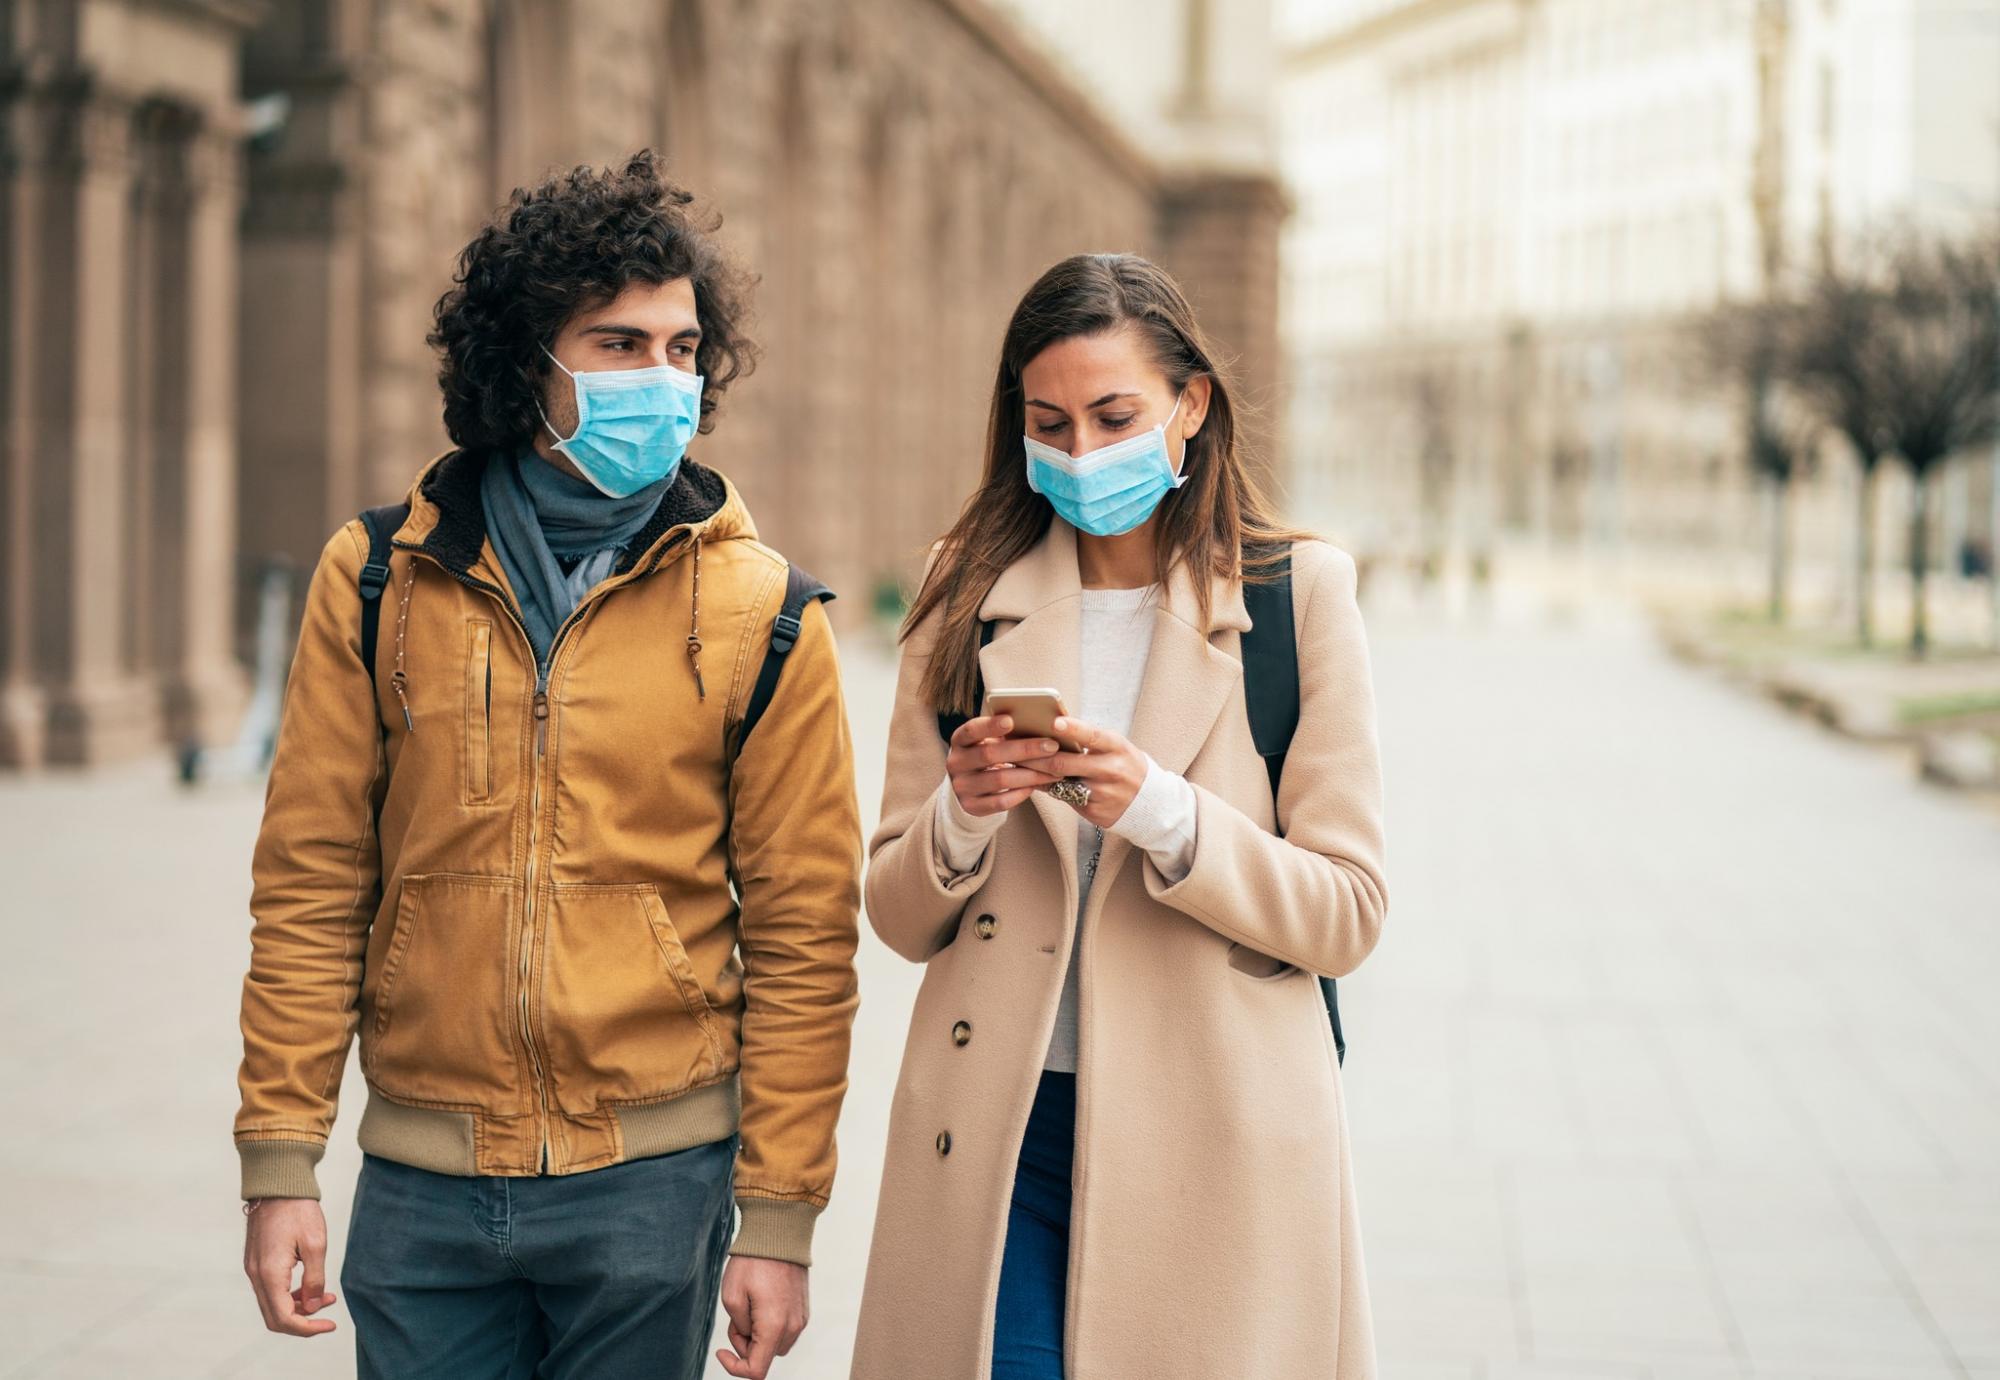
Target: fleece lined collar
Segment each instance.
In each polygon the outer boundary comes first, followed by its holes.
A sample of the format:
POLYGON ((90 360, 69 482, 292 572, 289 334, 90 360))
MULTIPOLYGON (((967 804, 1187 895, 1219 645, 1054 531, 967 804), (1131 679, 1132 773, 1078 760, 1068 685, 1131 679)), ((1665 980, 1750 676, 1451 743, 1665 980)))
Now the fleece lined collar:
MULTIPOLYGON (((455 573, 466 574, 479 561, 487 535, 479 485, 488 458, 486 453, 454 449, 433 461, 421 474, 411 492, 411 518, 397 534, 398 542, 412 543, 455 573)), ((658 507, 622 553, 612 573, 623 574, 654 555, 663 538, 676 527, 697 526, 704 540, 755 535, 748 515, 721 474, 691 459, 683 460, 675 483, 664 493, 658 507)))

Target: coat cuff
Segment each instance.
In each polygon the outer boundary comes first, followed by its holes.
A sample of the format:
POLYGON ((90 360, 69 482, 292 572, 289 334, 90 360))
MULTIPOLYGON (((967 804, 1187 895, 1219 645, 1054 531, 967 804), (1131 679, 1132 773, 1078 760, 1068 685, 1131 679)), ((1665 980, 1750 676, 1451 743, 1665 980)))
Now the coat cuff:
POLYGON ((741 1218, 729 1254, 783 1260, 805 1267, 811 1266, 811 1244, 814 1227, 821 1208, 804 1200, 742 1196, 736 1199, 741 1218))
POLYGON ((238 1140, 241 1175, 241 1196, 245 1201, 262 1198, 301 1198, 318 1200, 321 1196, 316 1177, 316 1167, 326 1148, 322 1142, 282 1139, 238 1140))

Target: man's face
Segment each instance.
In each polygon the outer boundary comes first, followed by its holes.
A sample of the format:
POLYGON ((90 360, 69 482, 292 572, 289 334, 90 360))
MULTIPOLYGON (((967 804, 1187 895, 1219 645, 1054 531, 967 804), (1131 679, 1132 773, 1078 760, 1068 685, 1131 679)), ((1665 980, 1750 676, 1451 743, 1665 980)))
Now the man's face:
MULTIPOLYGON (((562 328, 549 349, 564 368, 573 372, 627 370, 669 365, 693 374, 701 335, 693 286, 687 278, 677 278, 661 284, 631 283, 609 302, 574 315, 562 328)), ((549 425, 537 431, 534 445, 539 455, 572 477, 583 478, 569 459, 553 449, 555 434, 567 438, 575 433, 578 417, 574 386, 569 376, 551 364, 542 383, 542 401, 549 425)))

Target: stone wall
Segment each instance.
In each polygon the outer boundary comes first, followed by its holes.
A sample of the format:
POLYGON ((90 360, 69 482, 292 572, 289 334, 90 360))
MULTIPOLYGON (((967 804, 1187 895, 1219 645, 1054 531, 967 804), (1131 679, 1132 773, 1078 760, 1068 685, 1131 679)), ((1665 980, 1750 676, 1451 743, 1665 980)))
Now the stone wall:
POLYGON ((916 572, 925 546, 954 518, 978 471, 998 346, 1011 305, 1043 267, 1078 250, 1137 250, 1178 270, 1256 398, 1274 393, 1278 193, 1269 177, 1179 170, 1134 143, 982 0, 286 0, 41 0, 10 7, 4 101, 11 155, 5 168, 7 487, 1 494, 0 765, 92 760, 140 751, 166 737, 226 737, 241 681, 231 641, 248 627, 255 572, 278 560, 303 576, 333 528, 363 507, 394 499, 446 444, 427 329, 458 252, 513 188, 573 162, 604 163, 651 145, 724 217, 724 238, 761 275, 754 332, 766 355, 693 450, 739 483, 765 538, 836 587, 843 627, 916 572), (192 207, 150 242, 155 285, 136 297, 95 265, 125 262, 144 224, 141 142, 156 125, 184 143, 200 182, 160 187, 192 207), (116 51, 80 52, 70 38, 94 9, 148 17, 146 32, 99 23, 116 51), (159 116, 139 114, 154 86, 174 90, 159 116))

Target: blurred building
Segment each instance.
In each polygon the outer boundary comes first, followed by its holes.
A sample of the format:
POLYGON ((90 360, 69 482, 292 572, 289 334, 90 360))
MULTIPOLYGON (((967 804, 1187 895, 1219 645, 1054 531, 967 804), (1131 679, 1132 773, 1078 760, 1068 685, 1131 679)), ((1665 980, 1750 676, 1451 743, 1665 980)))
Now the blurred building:
MULTIPOLYGON (((1511 535, 1599 550, 1754 548, 1764 537, 1754 488, 1742 462, 1743 405, 1713 378, 1689 325, 1723 300, 1758 297, 1776 276, 1898 218, 1959 231, 2000 210, 2000 0, 1290 0, 1283 9, 1282 166, 1299 202, 1285 244, 1290 447, 1298 502, 1362 546, 1432 556, 1485 553, 1511 535)), ((1802 549, 1831 558, 1848 539, 1852 466, 1829 465, 1800 498, 1796 523, 1802 549)), ((1943 525, 1984 522, 1984 467, 1955 466, 1943 525)), ((1884 501, 1885 554, 1898 546, 1900 512, 1884 501)))
POLYGON ((308 565, 334 525, 396 495, 445 443, 426 330, 456 253, 513 188, 552 167, 658 146, 726 218, 725 235, 763 277, 758 306, 764 367, 732 390, 717 431, 695 451, 739 481, 767 538, 838 587, 848 623, 910 575, 924 544, 950 521, 976 473, 999 338, 1012 303, 1042 267, 1077 250, 1141 250, 1179 271, 1255 397, 1274 394, 1279 193, 1271 162, 1269 16, 1263 0, 1063 6, 957 0, 20 0, 0 10, 1 262, 6 268, 0 402, 7 438, 0 514, 0 764, 92 761, 148 750, 165 738, 224 738, 240 705, 239 593, 267 561, 308 565), (1141 83, 1129 42, 1080 41, 1113 20, 1148 43, 1141 83))

